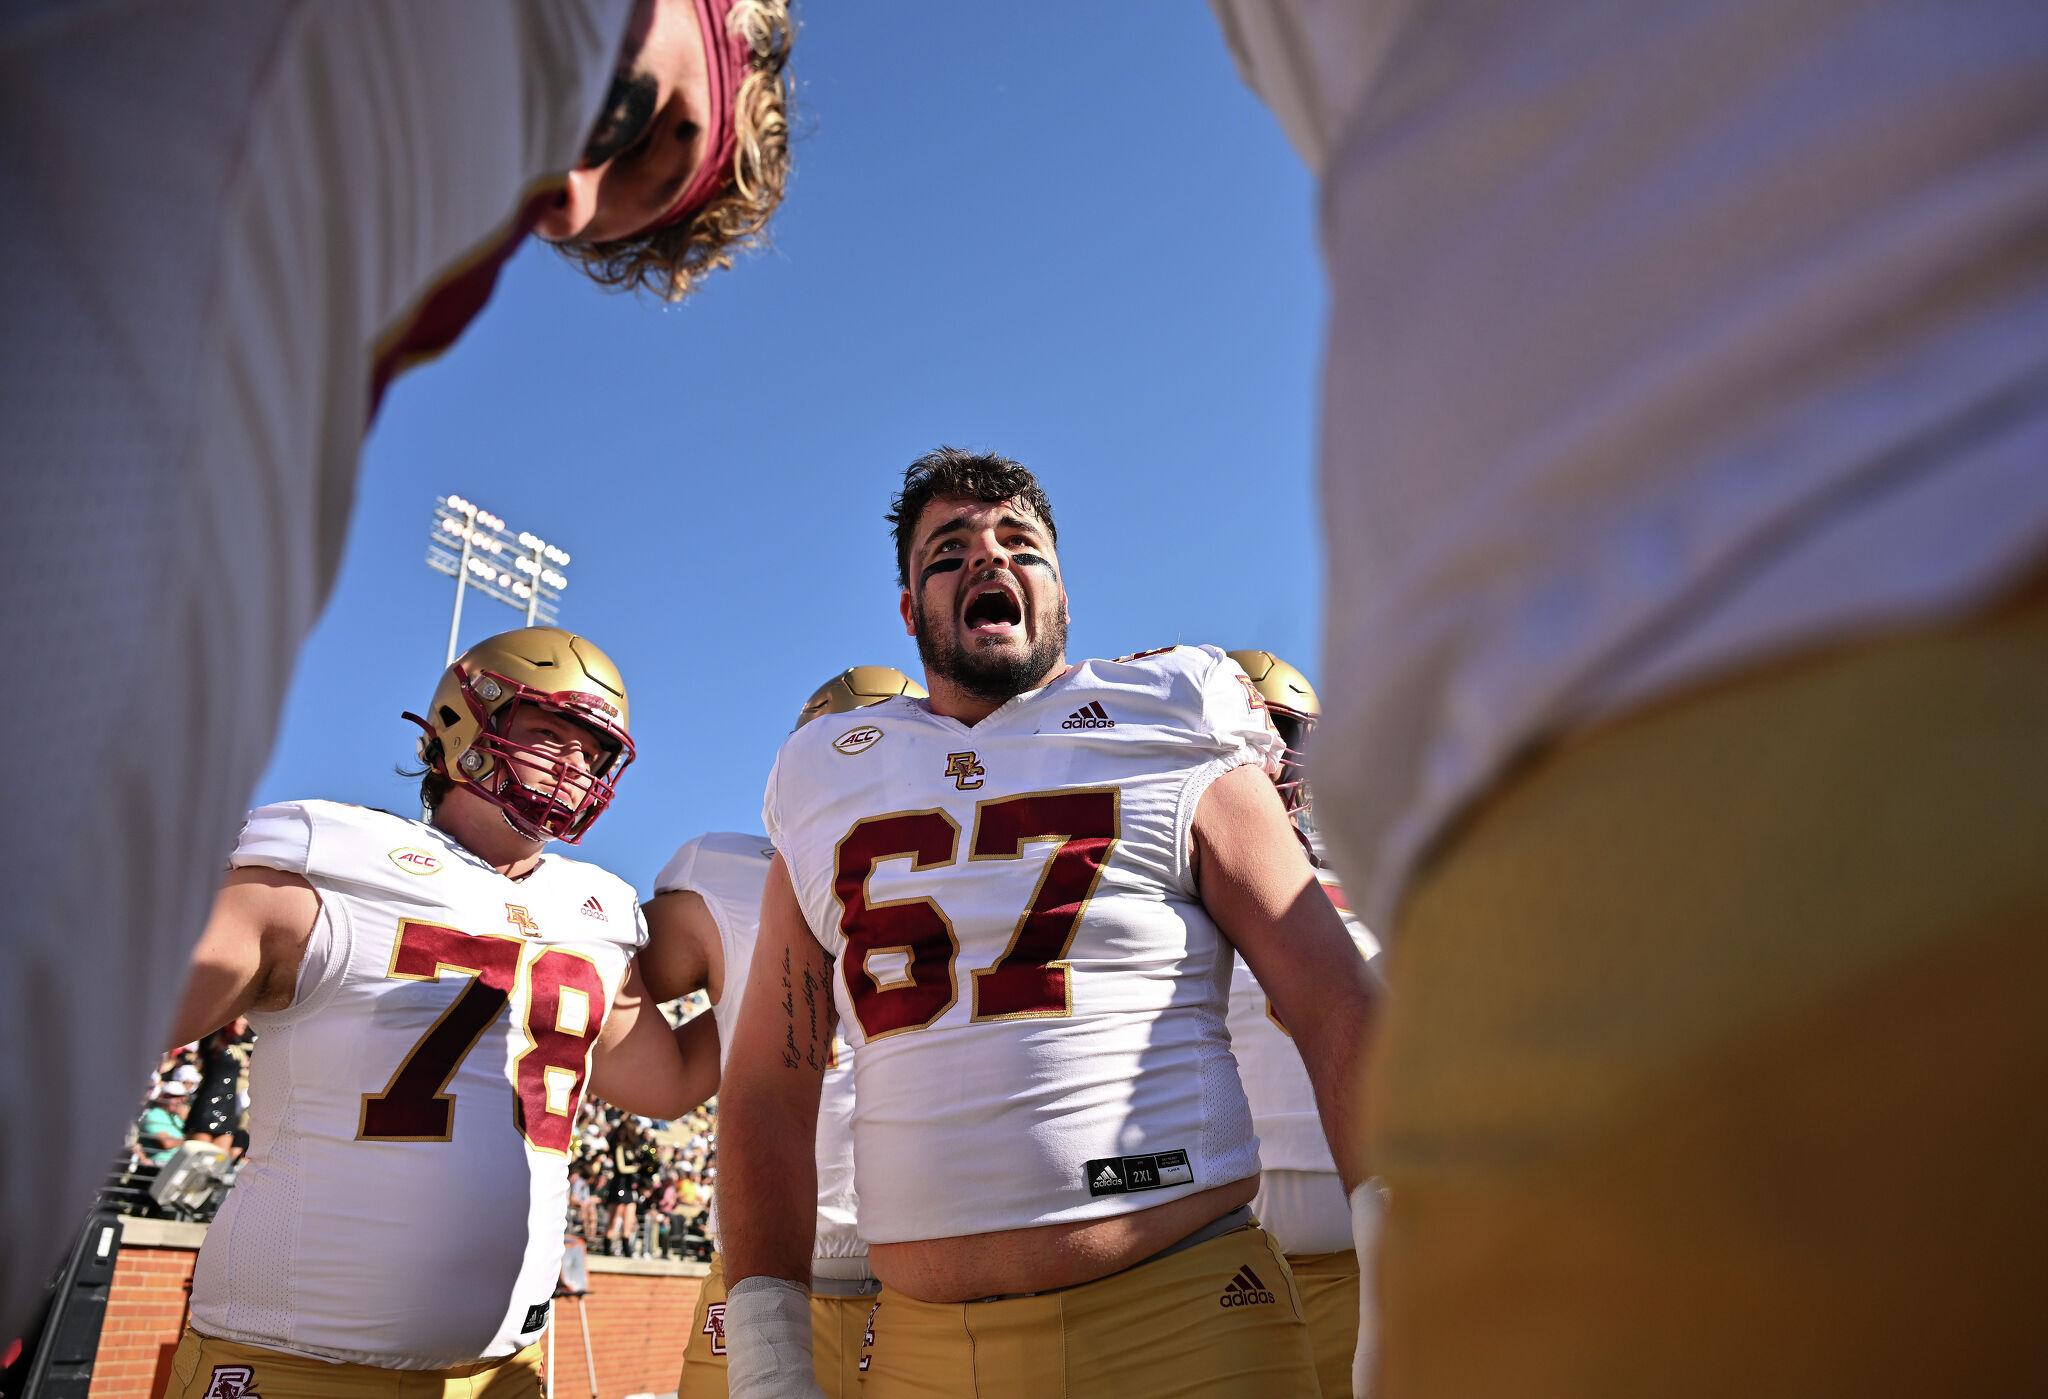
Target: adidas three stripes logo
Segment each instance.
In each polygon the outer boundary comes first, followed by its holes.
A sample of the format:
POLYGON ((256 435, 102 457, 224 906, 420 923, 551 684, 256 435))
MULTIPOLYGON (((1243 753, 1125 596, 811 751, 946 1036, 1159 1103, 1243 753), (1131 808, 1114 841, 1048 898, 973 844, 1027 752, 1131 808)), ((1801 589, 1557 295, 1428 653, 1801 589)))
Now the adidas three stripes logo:
POLYGON ((1219 1299, 1219 1305, 1225 1307, 1237 1307, 1260 1304, 1271 1304, 1277 1301, 1275 1294, 1267 1288, 1259 1277, 1248 1265, 1243 1265, 1226 1285, 1219 1299))
POLYGON ((1073 730, 1115 727, 1115 721, 1110 718, 1097 700, 1073 712, 1062 724, 1063 729, 1073 730))

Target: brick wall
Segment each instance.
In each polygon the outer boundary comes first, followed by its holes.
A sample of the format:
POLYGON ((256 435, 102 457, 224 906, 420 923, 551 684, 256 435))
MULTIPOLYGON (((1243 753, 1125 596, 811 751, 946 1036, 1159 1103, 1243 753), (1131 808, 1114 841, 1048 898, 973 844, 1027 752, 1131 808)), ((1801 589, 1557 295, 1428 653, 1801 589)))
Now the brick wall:
POLYGON ((185 1313, 190 1277, 204 1227, 130 1218, 124 1222, 122 1247, 117 1259, 88 1399, 149 1399, 162 1394, 185 1313))
POLYGON ((671 1393, 676 1389, 700 1285, 700 1275, 679 1276, 664 1270, 682 1266, 600 1258, 589 1259, 591 1291, 582 1304, 564 1298, 555 1303, 555 1377, 549 1386, 551 1399, 591 1399, 582 1335, 582 1317, 587 1313, 597 1382, 596 1399, 620 1399, 626 1395, 671 1393))
MULTIPOLYGON (((598 1385, 595 1399, 622 1399, 634 1395, 671 1393, 676 1389, 703 1266, 594 1257, 589 1260, 591 1292, 582 1305, 566 1300, 556 1302, 556 1381, 549 1386, 552 1399, 591 1399, 583 1348, 583 1317, 587 1314, 598 1385)), ((171 1361, 186 1314, 189 1280, 204 1227, 127 1219, 88 1399, 160 1399, 168 1382, 171 1361)))

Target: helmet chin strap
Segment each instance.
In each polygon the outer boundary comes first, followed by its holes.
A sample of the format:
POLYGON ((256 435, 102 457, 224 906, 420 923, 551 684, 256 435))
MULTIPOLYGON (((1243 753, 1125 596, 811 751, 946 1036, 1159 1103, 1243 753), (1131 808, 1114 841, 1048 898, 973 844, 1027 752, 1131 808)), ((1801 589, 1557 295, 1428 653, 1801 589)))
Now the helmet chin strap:
POLYGON ((509 809, 501 806, 498 809, 501 817, 507 826, 526 839, 539 841, 544 845, 549 838, 545 835, 526 830, 516 821, 509 809))

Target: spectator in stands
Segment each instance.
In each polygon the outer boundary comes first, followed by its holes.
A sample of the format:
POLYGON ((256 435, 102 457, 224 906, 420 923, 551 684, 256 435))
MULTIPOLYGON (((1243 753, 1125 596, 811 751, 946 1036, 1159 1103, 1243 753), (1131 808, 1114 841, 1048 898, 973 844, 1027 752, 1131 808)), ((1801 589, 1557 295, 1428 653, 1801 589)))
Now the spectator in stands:
POLYGON ((254 1042, 246 1017, 239 1017, 200 1040, 197 1069, 198 1081, 184 1125, 186 1138, 233 1149, 238 1131, 244 1127, 244 1109, 248 1059, 254 1042))
POLYGON ((597 1204, 590 1180, 591 1168, 580 1161, 570 1172, 570 1220, 572 1229, 587 1243, 598 1236, 597 1204))
POLYGON ((152 1164, 162 1165, 185 1140, 184 1121, 185 1111, 192 1084, 175 1075, 159 1085, 156 1097, 143 1113, 139 1124, 137 1148, 152 1164))
POLYGON ((605 1197, 610 1208, 605 1237, 607 1253, 626 1254, 633 1250, 639 1205, 643 1189, 652 1167, 652 1154, 638 1125, 631 1118, 624 1118, 611 1136, 607 1162, 612 1178, 610 1187, 605 1197))

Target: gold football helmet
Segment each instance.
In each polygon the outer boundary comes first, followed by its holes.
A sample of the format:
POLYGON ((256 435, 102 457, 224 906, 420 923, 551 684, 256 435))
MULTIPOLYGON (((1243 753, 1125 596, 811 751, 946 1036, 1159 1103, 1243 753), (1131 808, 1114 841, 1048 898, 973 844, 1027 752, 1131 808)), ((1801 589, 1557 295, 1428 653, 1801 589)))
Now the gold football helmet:
POLYGON ((1313 804, 1303 768, 1307 738, 1320 717, 1320 704, 1312 685, 1298 669, 1269 652, 1261 650, 1241 650, 1228 653, 1243 669, 1266 704, 1274 726, 1285 746, 1281 771, 1276 783, 1290 814, 1304 821, 1313 804))
POLYGON ((623 680, 610 658, 587 639, 553 627, 532 627, 502 633, 472 645, 445 671, 433 695, 429 718, 404 714, 424 730, 418 754, 437 774, 468 787, 501 809, 508 823, 527 837, 577 843, 613 797, 618 778, 636 753, 628 731, 628 703, 623 680), (568 758, 510 740, 506 735, 516 712, 527 703, 573 721, 597 737, 603 754, 589 771, 568 758))
POLYGON ((805 703, 800 711, 794 728, 800 728, 812 719, 824 714, 847 712, 869 706, 898 695, 920 698, 927 697, 927 690, 893 666, 856 666, 848 669, 820 686, 805 703))

